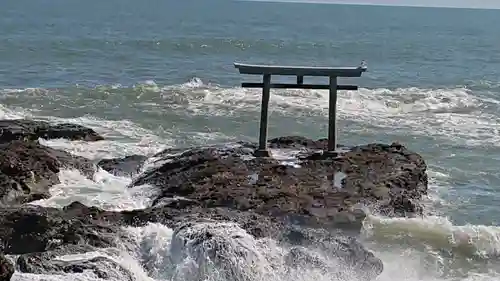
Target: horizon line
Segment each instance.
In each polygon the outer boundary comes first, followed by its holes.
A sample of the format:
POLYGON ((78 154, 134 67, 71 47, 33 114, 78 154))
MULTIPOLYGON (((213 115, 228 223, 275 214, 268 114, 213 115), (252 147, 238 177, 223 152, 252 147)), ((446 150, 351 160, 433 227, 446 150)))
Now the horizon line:
POLYGON ((283 3, 306 4, 320 4, 335 5, 358 6, 365 6, 388 7, 398 7, 421 8, 427 8, 450 9, 460 9, 483 10, 500 10, 500 6, 496 7, 464 6, 456 6, 436 5, 430 6, 426 5, 412 4, 405 4, 383 3, 376 3, 358 2, 354 2, 350 3, 333 1, 323 0, 236 0, 234 1, 253 2, 260 2, 283 3))

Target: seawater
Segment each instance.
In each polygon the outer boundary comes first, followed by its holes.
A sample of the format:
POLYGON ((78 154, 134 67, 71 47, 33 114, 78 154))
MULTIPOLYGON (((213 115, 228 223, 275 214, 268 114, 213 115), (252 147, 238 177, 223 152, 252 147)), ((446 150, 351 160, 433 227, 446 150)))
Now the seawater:
MULTIPOLYGON (((222 0, 158 1, 84 1, 43 0, 34 2, 10 1, 3 3, 0 14, 0 119, 33 118, 58 122, 73 122, 93 128, 106 137, 105 141, 93 143, 52 140, 43 143, 93 159, 140 154, 151 155, 164 148, 241 140, 257 140, 260 91, 239 88, 240 81, 256 79, 240 77, 233 65, 233 61, 298 65, 358 65, 362 59, 367 61, 369 69, 360 79, 348 79, 342 82, 359 84, 360 90, 341 92, 338 101, 340 143, 345 145, 399 141, 423 155, 429 165, 430 195, 426 202, 428 215, 423 219, 390 219, 370 215, 365 222, 362 242, 384 261, 385 270, 378 280, 494 280, 499 278, 498 254, 500 239, 497 214, 500 210, 499 144, 500 62, 498 28, 500 19, 498 10, 479 10, 250 2, 222 0)), ((148 186, 126 189, 131 180, 99 171, 91 181, 75 171, 65 170, 60 173, 61 184, 52 188, 53 197, 34 204, 61 207, 75 200, 112 210, 147 207, 156 190, 148 186)), ((92 254, 111 256, 129 270, 136 280, 179 280, 188 261, 180 260, 175 268, 167 261, 172 254, 172 230, 156 223, 145 227, 127 229, 136 239, 135 249, 108 249, 92 254)), ((303 90, 272 90, 269 132, 271 136, 302 135, 317 138, 326 136, 328 95, 325 91, 303 90)), ((262 280, 299 278, 303 280, 331 280, 331 277, 314 272, 295 272, 296 276, 272 274, 270 260, 278 260, 284 250, 269 241, 259 241, 246 236, 244 245, 259 263, 255 278, 262 280)), ((16 274, 14 280, 97 280, 94 276, 85 273, 71 276, 16 274)), ((241 229, 233 225, 226 230, 241 233, 241 229)))

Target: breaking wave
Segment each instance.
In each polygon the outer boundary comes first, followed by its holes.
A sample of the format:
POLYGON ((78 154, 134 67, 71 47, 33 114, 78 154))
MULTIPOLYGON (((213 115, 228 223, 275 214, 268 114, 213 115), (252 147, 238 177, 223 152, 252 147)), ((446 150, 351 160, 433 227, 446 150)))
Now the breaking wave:
MULTIPOLYGON (((228 88, 215 84, 205 83, 198 77, 183 84, 162 86, 150 81, 130 86, 116 85, 87 88, 78 86, 69 88, 47 89, 34 88, 26 89, 8 89, 0 90, 0 101, 13 106, 16 111, 26 115, 48 116, 47 119, 58 120, 50 114, 57 107, 61 117, 68 118, 75 112, 90 113, 88 118, 77 117, 86 125, 93 127, 101 127, 105 133, 110 126, 114 126, 114 135, 124 134, 122 128, 134 125, 127 121, 105 121, 113 120, 155 120, 155 128, 151 122, 142 124, 166 138, 175 134, 182 136, 181 129, 160 120, 175 120, 179 118, 193 119, 208 116, 215 118, 232 118, 232 122, 239 126, 250 118, 254 119, 260 108, 261 93, 258 89, 228 88), (130 117, 118 115, 124 112, 130 113, 130 117)), ((463 86, 452 88, 423 89, 417 88, 379 89, 370 89, 362 88, 357 91, 343 91, 339 93, 338 112, 340 122, 349 122, 351 132, 376 132, 381 129, 398 128, 414 136, 431 136, 459 145, 478 146, 487 145, 496 147, 500 143, 499 130, 500 118, 495 111, 500 101, 488 93, 489 88, 484 88, 484 82, 470 88, 463 86)), ((328 92, 319 90, 273 90, 271 97, 271 118, 280 117, 300 117, 297 122, 324 122, 328 113, 328 92)), ((207 133, 219 141, 235 138, 221 127, 219 131, 206 125, 203 130, 192 130, 187 133, 202 141, 207 133)), ((146 145, 155 138, 148 132, 138 129, 131 135, 135 142, 139 137, 146 145)), ((4 107, 0 107, 0 117, 12 118, 18 115, 4 107)))

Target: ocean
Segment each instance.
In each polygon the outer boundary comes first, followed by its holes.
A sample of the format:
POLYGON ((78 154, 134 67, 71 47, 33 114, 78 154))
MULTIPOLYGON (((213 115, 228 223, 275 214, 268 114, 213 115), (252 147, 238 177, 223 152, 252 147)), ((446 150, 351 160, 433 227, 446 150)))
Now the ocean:
MULTIPOLYGON (((96 143, 50 140, 43 143, 92 159, 140 154, 151 155, 163 148, 240 140, 257 141, 260 106, 260 90, 238 87, 243 80, 252 80, 241 76, 233 66, 233 61, 293 65, 356 66, 365 59, 369 69, 361 78, 344 81, 360 85, 360 90, 339 92, 339 143, 346 145, 398 141, 424 156, 429 168, 430 183, 425 218, 387 218, 371 215, 365 221, 362 242, 384 261, 385 270, 377 280, 389 281, 446 280, 500 280, 500 177, 498 171, 500 159, 500 32, 500 10, 365 6, 213 0, 81 1, 69 0, 3 1, 0 11, 0 119, 32 118, 57 122, 72 122, 91 127, 107 139, 96 143), (459 239, 467 234, 470 240, 459 239)), ((99 171, 92 181, 72 169, 60 172, 61 183, 52 189, 53 197, 33 204, 60 207, 74 201, 115 210, 140 208, 148 204, 148 190, 127 190, 130 179, 99 171)), ((316 139, 327 135, 328 93, 320 90, 273 90, 271 97, 269 136, 300 135, 316 139)), ((141 267, 135 253, 120 253, 113 256, 128 268, 138 280, 167 280, 163 272, 173 230, 156 223, 145 227, 129 229, 137 241, 137 248, 152 261, 153 270, 147 271, 141 267)), ((61 275, 37 275, 16 273, 13 280, 97 280, 85 274, 61 275)), ((297 275, 301 281, 332 280, 328 275, 297 275)), ((273 251, 277 249, 263 248, 258 251, 273 251)))

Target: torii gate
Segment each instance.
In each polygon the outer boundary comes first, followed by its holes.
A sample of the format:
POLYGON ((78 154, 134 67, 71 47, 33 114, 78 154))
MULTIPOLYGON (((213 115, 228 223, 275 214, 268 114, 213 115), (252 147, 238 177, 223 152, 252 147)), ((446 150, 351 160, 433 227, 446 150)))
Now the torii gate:
POLYGON ((364 63, 358 67, 315 67, 293 66, 256 65, 237 63, 233 65, 239 70, 240 74, 263 75, 263 83, 242 83, 241 86, 245 88, 262 88, 262 99, 260 125, 259 146, 254 155, 258 157, 269 157, 270 153, 267 149, 268 111, 271 88, 312 89, 329 89, 328 148, 328 153, 335 153, 337 146, 337 133, 336 116, 337 90, 358 90, 358 86, 352 85, 338 85, 337 77, 360 77, 367 69, 364 63), (296 84, 271 83, 271 75, 296 76, 296 84), (329 84, 304 84, 304 76, 329 77, 329 84))

